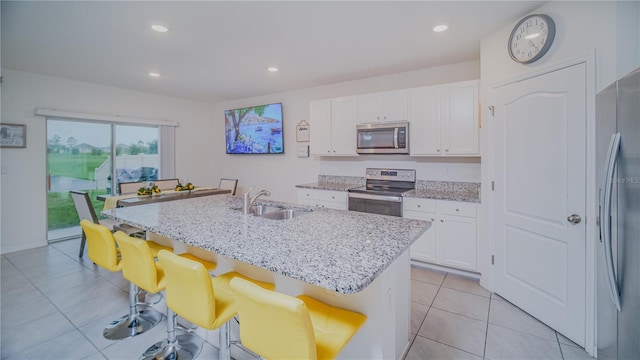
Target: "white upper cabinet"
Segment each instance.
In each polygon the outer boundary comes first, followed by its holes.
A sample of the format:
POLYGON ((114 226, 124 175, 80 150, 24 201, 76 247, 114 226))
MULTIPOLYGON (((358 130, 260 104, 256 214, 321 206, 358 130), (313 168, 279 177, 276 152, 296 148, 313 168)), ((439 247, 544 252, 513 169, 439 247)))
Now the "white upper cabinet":
POLYGON ((450 155, 474 155, 479 153, 478 140, 478 115, 479 111, 478 102, 478 81, 470 81, 472 82, 457 83, 443 86, 442 103, 442 115, 445 120, 441 122, 443 125, 441 133, 443 134, 443 145, 446 153, 450 155))
POLYGON ((367 123, 406 121, 408 120, 408 90, 399 90, 377 93, 365 94, 357 96, 357 119, 358 124, 367 123))
POLYGON ((463 82, 412 89, 411 93, 410 126, 410 139, 411 143, 410 154, 416 156, 471 156, 479 154, 478 137, 478 81, 463 82))
POLYGON ((310 151, 311 155, 324 156, 357 156, 356 149, 356 96, 314 101, 310 102, 310 151))
POLYGON ((440 155, 441 146, 440 95, 440 86, 432 86, 414 89, 411 92, 410 138, 410 151, 411 155, 440 155))

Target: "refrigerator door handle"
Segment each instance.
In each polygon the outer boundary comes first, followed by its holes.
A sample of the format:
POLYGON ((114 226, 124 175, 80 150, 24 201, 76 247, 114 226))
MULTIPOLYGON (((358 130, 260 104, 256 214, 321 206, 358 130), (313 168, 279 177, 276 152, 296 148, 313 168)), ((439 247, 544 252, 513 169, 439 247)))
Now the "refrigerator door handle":
POLYGON ((611 205, 615 167, 619 151, 620 137, 620 133, 614 133, 611 138, 605 164, 605 177, 603 182, 604 190, 601 194, 600 219, 600 228, 605 254, 605 267, 607 271, 608 283, 612 301, 619 312, 621 309, 620 294, 615 272, 612 248, 611 229, 611 205))

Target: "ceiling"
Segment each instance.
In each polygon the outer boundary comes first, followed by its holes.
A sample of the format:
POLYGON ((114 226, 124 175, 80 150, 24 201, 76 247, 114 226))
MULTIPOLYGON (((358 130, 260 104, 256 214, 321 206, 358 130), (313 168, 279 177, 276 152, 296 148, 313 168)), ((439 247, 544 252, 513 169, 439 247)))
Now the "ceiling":
POLYGON ((3 1, 1 5, 1 43, 2 67, 17 70, 213 103, 414 70, 479 59, 480 39, 542 5, 543 1, 289 1, 285 2, 265 1, 116 1, 61 2, 3 1), (440 23, 448 24, 449 30, 436 34, 431 28, 440 23), (160 34, 149 27, 153 24, 163 24, 170 30, 160 34), (279 67, 279 72, 266 71, 269 66, 279 67), (158 78, 149 77, 149 71, 161 74, 158 78))

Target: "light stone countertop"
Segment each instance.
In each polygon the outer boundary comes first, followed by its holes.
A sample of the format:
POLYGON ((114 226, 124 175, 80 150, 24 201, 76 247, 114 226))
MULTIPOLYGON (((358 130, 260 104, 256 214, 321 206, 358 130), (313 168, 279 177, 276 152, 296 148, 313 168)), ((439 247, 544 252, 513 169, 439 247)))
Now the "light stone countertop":
MULTIPOLYGON (((403 194, 403 197, 407 197, 431 199, 466 202, 475 203, 480 203, 480 195, 478 191, 468 190, 463 188, 461 189, 449 187, 450 188, 425 188, 421 187, 407 192, 403 194)), ((298 188, 319 190, 340 191, 345 192, 352 188, 358 187, 363 185, 351 183, 319 182, 318 183, 300 184, 295 186, 298 188)))
POLYGON ((364 289, 430 227, 431 222, 364 213, 309 207, 265 200, 257 203, 304 210, 309 212, 289 220, 273 220, 242 214, 240 198, 227 195, 218 195, 205 197, 121 208, 103 211, 104 215, 187 244, 203 248, 212 252, 317 286, 344 294, 356 293, 364 289))
POLYGON ((433 189, 415 189, 410 191, 403 194, 403 197, 421 198, 464 202, 475 203, 480 203, 479 192, 463 191, 437 190, 433 189))
POLYGON ((344 183, 325 182, 321 183, 316 183, 302 184, 296 185, 297 188, 301 188, 319 190, 337 191, 341 191, 345 192, 352 188, 359 187, 363 185, 344 183))

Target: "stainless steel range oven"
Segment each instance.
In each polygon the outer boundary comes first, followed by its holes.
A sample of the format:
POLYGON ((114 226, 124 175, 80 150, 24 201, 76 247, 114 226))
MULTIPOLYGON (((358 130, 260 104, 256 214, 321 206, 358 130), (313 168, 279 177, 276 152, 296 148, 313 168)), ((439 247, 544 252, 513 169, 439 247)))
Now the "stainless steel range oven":
POLYGON ((355 211, 402 217, 402 194, 415 188, 416 175, 415 170, 403 169, 394 169, 366 168, 366 186, 350 189, 348 192, 348 210, 355 211))

